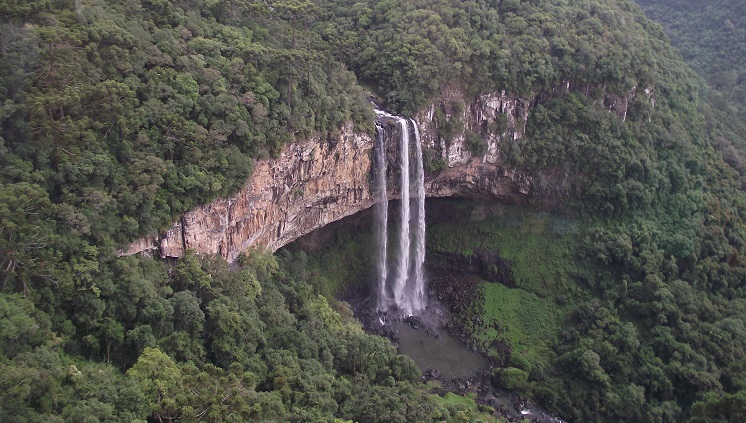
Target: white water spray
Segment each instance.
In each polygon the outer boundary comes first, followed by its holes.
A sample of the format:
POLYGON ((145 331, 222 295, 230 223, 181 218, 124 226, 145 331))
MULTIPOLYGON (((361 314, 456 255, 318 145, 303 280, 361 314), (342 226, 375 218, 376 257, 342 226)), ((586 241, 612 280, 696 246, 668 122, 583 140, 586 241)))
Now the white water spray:
POLYGON ((409 278, 410 250, 410 191, 409 160, 409 132, 407 122, 404 118, 398 118, 401 128, 402 134, 400 140, 400 163, 401 174, 400 178, 401 196, 399 247, 397 274, 394 286, 394 295, 395 303, 401 307, 405 313, 409 314, 411 310, 407 310, 407 282, 409 278))
POLYGON ((426 306, 425 295, 425 279, 424 275, 425 245, 425 233, 426 229, 425 214, 425 196, 423 156, 418 127, 414 121, 412 121, 415 134, 415 143, 417 166, 416 170, 417 204, 417 225, 415 229, 416 237, 414 271, 414 289, 411 307, 413 312, 421 311, 426 306))
POLYGON ((379 200, 376 211, 378 232, 377 239, 379 254, 377 265, 379 285, 378 290, 378 311, 386 311, 394 304, 402 314, 409 316, 417 314, 426 307, 425 290, 425 280, 423 268, 425 255, 425 198, 423 157, 417 125, 412 121, 415 138, 415 164, 416 192, 413 199, 410 190, 410 131, 407 119, 376 110, 378 116, 396 120, 401 128, 400 147, 400 166, 401 174, 400 187, 401 195, 399 247, 395 262, 396 270, 391 282, 389 277, 387 246, 388 204, 386 186, 385 130, 383 126, 377 125, 378 131, 376 157, 378 168, 376 183, 379 188, 379 200), (413 215, 411 202, 416 210, 413 215))
POLYGON ((382 126, 376 125, 377 132, 376 159, 377 172, 376 175, 376 183, 378 190, 377 197, 379 201, 376 205, 377 237, 378 252, 377 269, 379 278, 378 303, 378 310, 382 311, 388 308, 391 304, 391 300, 387 292, 387 237, 388 215, 387 175, 387 166, 385 146, 385 131, 382 126))

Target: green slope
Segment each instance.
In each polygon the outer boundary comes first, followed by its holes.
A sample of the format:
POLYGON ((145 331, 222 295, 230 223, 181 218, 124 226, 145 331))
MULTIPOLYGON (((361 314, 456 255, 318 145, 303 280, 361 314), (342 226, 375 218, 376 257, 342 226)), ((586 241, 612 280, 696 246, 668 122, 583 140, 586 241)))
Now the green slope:
MULTIPOLYGON (((76 388, 77 373, 63 374, 69 361, 85 373, 105 361, 123 371, 136 363, 157 362, 196 386, 206 379, 217 381, 260 414, 281 420, 288 412, 312 418, 395 419, 401 415, 376 416, 388 398, 410 419, 448 417, 408 381, 407 364, 357 331, 355 347, 326 350, 298 335, 305 305, 314 303, 311 285, 267 290, 266 302, 292 330, 268 334, 252 325, 210 281, 227 277, 213 261, 186 258, 169 271, 162 263, 111 257, 119 245, 166 227, 189 207, 235 192, 250 173, 253 160, 277 154, 286 142, 314 134, 334 135, 342 123, 352 121, 363 131, 372 131, 372 115, 357 78, 398 111, 415 112, 452 85, 467 93, 502 90, 533 99, 525 138, 505 142, 501 150, 508 166, 530 171, 562 170, 572 176, 568 208, 586 222, 571 246, 527 242, 523 251, 496 230, 494 243, 516 262, 516 281, 524 291, 500 292, 508 300, 501 309, 491 299, 486 309, 505 316, 549 298, 536 292, 556 281, 568 307, 566 323, 547 325, 558 336, 539 348, 549 364, 531 373, 529 392, 569 420, 675 421, 733 414, 740 404, 746 331, 744 292, 745 205, 737 150, 738 125, 726 121, 699 99, 701 83, 655 26, 628 0, 536 1, 299 1, 39 0, 0 3, 0 276, 8 310, 26 309, 30 319, 12 320, 17 311, 5 312, 1 370, 8 385, 4 420, 74 418, 67 406, 84 397, 102 420, 157 417, 194 402, 173 393, 174 404, 149 403, 150 411, 107 408, 113 397, 90 399, 95 387, 76 388), (33 328, 32 317, 44 331, 43 339, 31 339, 17 354, 16 327, 33 328), (627 115, 609 113, 605 100, 632 96, 627 115), (337 393, 335 409, 329 396, 300 395, 311 383, 337 393), (539 267, 520 263, 537 253, 559 257, 539 267), (345 384, 358 377, 373 381, 350 393, 345 384), (48 391, 27 384, 47 377, 56 381, 48 391), (349 357, 350 351, 371 352, 366 365, 349 357), (589 263, 578 275, 567 257, 589 263), (201 333, 201 316, 214 327, 201 333), (262 345, 253 356, 236 353, 262 345), (336 364, 333 357, 347 357, 352 364, 336 364)), ((740 31, 737 12, 732 14, 727 30, 740 31)), ((740 96, 738 75, 731 89, 720 94, 740 96)), ((256 271, 259 281, 273 280, 262 266, 256 271)), ((142 395, 154 389, 136 377, 142 395)), ((733 75, 716 59, 728 85, 733 75)))

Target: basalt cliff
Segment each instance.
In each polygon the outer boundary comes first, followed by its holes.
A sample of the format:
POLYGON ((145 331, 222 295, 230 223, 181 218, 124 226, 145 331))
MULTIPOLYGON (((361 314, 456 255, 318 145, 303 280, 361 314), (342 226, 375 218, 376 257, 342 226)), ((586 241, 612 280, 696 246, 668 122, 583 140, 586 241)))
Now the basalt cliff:
MULTIPOLYGON (((180 257, 187 248, 202 254, 218 254, 232 262, 240 253, 252 247, 261 247, 273 251, 316 229, 370 207, 376 202, 372 172, 375 137, 354 131, 349 124, 334 138, 313 138, 286 145, 279 157, 256 162, 253 172, 242 190, 233 197, 220 199, 187 212, 166 233, 145 238, 120 251, 118 255, 152 254, 164 257, 180 257)), ((425 183, 427 197, 457 197, 478 198, 548 207, 560 206, 572 190, 572 176, 562 169, 535 172, 507 167, 500 152, 502 139, 522 137, 533 100, 498 92, 482 95, 466 103, 460 93, 446 93, 429 107, 413 117, 419 127, 427 169, 425 183), (476 156, 466 142, 469 133, 478 135, 485 144, 476 156)), ((399 148, 397 128, 392 124, 384 143, 388 165, 388 199, 400 199, 398 158, 399 148)), ((625 118, 627 98, 602 100, 610 104, 609 110, 625 118)))

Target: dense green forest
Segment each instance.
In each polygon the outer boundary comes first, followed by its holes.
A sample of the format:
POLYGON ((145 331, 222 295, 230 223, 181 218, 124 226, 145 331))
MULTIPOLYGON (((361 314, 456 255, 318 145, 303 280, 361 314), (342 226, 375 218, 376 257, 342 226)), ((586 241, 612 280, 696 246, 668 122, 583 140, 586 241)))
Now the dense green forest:
POLYGON ((700 104, 700 109, 707 119, 709 134, 725 160, 742 174, 742 184, 746 170, 746 83, 744 68, 746 64, 746 5, 736 0, 720 0, 703 3, 691 1, 637 0, 649 17, 661 23, 672 42, 679 50, 686 61, 702 78, 700 93, 709 101, 700 104))
MULTIPOLYGON (((275 257, 251 252, 234 269, 215 258, 188 255, 174 264, 139 258, 114 259, 115 249, 138 237, 164 229, 186 209, 236 191, 251 172, 253 161, 278 154, 284 144, 314 134, 333 136, 345 122, 353 122, 359 131, 372 131, 373 114, 363 92, 377 93, 391 110, 414 114, 448 86, 458 86, 468 94, 500 90, 535 99, 523 139, 505 140, 504 159, 514 168, 538 171, 561 168, 576 176, 568 206, 585 224, 543 273, 526 276, 524 307, 543 290, 530 279, 561 277, 561 289, 540 299, 561 305, 553 340, 512 365, 527 376, 518 389, 571 421, 741 421, 746 409, 745 199, 742 184, 746 169, 739 156, 743 138, 740 66, 727 61, 744 43, 734 42, 733 50, 687 49, 714 90, 700 99, 702 84, 657 26, 629 0, 531 1, 506 0, 428 1, 276 0, 267 2, 234 0, 36 0, 22 2, 0 1, 0 213, 0 376, 2 421, 238 421, 242 420, 469 421, 489 418, 470 407, 429 394, 411 360, 396 354, 389 341, 365 334, 343 305, 328 297, 330 281, 299 253, 275 257), (631 98, 625 118, 609 112, 606 97, 631 98)), ((729 17, 725 34, 740 35, 742 12, 713 5, 700 12, 729 17)), ((481 309, 478 297, 469 309, 474 319, 497 308, 493 301, 481 309)), ((502 229, 473 230, 499 240, 502 229)), ((484 328, 473 327, 473 337, 486 342, 484 328)), ((480 298, 495 298, 493 285, 480 298)))

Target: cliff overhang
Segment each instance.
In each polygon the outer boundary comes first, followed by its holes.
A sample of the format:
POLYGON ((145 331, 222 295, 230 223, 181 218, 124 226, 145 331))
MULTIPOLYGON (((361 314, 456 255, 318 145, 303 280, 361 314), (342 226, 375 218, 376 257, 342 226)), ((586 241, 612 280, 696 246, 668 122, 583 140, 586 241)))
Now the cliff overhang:
MULTIPOLYGON (((145 238, 118 252, 120 256, 146 254, 180 258, 188 248, 200 254, 217 254, 232 262, 244 251, 256 247, 273 251, 316 229, 371 207, 376 202, 373 175, 375 139, 367 134, 355 132, 352 125, 347 125, 332 139, 317 137, 285 145, 279 157, 256 162, 253 172, 241 191, 231 198, 222 198, 187 212, 165 233, 145 238)), ((562 168, 535 172, 512 168, 506 165, 500 151, 501 144, 508 136, 516 139, 523 137, 532 99, 526 99, 500 92, 484 94, 466 103, 460 93, 446 91, 441 98, 413 118, 419 126, 427 169, 425 183, 426 197, 456 197, 477 198, 547 207, 559 207, 571 193, 571 177, 562 168), (478 134, 485 143, 480 154, 474 154, 468 143, 468 134, 478 134)), ((400 199, 398 168, 399 146, 397 129, 393 126, 389 136, 384 139, 388 167, 388 199, 400 199)))

